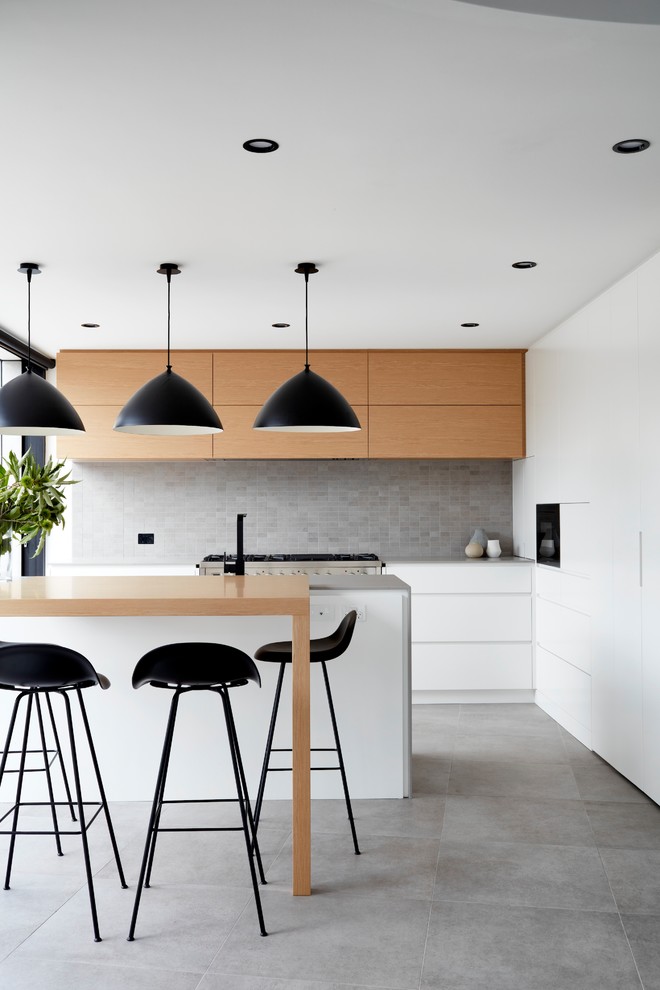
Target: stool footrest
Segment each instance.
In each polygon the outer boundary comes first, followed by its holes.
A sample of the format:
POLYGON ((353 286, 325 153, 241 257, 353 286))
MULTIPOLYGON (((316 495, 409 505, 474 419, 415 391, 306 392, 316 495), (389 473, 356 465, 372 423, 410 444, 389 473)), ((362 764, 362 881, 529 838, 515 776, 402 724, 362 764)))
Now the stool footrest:
MULTIPOLYGON (((82 801, 83 807, 92 807, 97 808, 86 822, 84 828, 79 828, 75 830, 61 828, 45 830, 0 829, 0 835, 73 835, 81 835, 88 830, 103 808, 102 802, 82 801)), ((20 816, 21 809, 28 807, 63 807, 70 808, 69 801, 55 801, 52 806, 50 802, 21 802, 15 804, 0 817, 0 823, 17 809, 20 816)))

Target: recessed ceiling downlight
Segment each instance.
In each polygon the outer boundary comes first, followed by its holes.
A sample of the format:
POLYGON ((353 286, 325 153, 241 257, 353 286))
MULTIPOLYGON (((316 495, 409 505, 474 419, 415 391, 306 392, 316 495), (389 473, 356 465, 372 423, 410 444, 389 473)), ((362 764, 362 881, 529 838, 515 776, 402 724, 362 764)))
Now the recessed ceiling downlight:
POLYGON ((251 139, 243 143, 243 148, 247 151, 260 154, 272 152, 279 148, 279 143, 271 139, 259 138, 251 139))
POLYGON ((286 323, 283 323, 279 322, 281 323, 276 323, 272 324, 272 327, 277 329, 290 327, 290 324, 286 323))
POLYGON ((533 261, 518 261, 520 262, 513 263, 512 266, 515 269, 524 270, 533 268, 537 266, 537 263, 533 261))
POLYGON ((479 326, 479 323, 473 322, 466 322, 461 324, 461 327, 468 328, 475 328, 479 326))
POLYGON ((86 328, 93 329, 98 328, 101 326, 97 323, 87 322, 81 323, 81 327, 86 328))
POLYGON ((650 145, 650 141, 643 139, 628 139, 616 143, 612 147, 613 151, 620 154, 634 154, 648 149, 650 145))

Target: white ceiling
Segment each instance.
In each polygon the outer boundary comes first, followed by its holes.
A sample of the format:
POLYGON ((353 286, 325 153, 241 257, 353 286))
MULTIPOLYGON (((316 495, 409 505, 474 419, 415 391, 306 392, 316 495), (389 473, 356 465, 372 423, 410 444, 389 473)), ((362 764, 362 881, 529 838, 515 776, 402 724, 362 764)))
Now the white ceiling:
MULTIPOLYGON (((180 262, 184 271, 172 283, 173 347, 298 347, 303 343, 304 281, 292 271, 298 261, 315 260, 321 272, 310 279, 311 347, 512 347, 528 345, 660 248, 660 25, 566 18, 453 0, 117 0, 3 0, 0 9, 0 88, 2 132, 0 199, 0 326, 24 338, 26 333, 26 278, 15 271, 24 259, 44 265, 32 289, 33 344, 49 354, 68 347, 161 347, 165 336, 166 281, 154 271, 162 261, 180 262), (652 147, 642 155, 620 156, 610 150, 615 140, 648 137, 652 147), (266 156, 245 153, 243 140, 266 136, 280 141, 280 151, 266 156), (539 263, 532 271, 515 271, 510 263, 531 258, 539 263), (83 330, 81 322, 97 322, 100 330, 83 330), (289 331, 270 328, 279 321, 291 323, 289 331)), ((645 1, 581 0, 580 11, 610 18, 622 10, 643 21, 645 1)), ((548 10, 550 0, 528 0, 528 8, 548 10)))

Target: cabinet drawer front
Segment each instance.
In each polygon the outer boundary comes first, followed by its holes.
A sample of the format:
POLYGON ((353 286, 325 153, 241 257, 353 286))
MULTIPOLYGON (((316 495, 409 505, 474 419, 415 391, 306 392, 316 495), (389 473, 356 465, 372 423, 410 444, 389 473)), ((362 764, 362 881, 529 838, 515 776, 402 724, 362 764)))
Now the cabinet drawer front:
POLYGON ((510 565, 494 560, 489 562, 483 561, 447 563, 449 564, 420 563, 387 565, 387 572, 398 577, 411 587, 413 594, 474 593, 511 593, 530 594, 532 585, 532 565, 510 565))
MULTIPOLYGON (((214 403, 221 408, 231 405, 263 405, 273 392, 288 379, 304 369, 304 352, 295 351, 230 351, 213 353, 213 375, 214 403)), ((324 351, 314 350, 310 356, 310 366, 312 371, 325 378, 340 391, 350 404, 366 405, 368 397, 367 378, 367 353, 363 351, 324 351)))
POLYGON ((87 431, 77 436, 57 436, 56 447, 58 457, 68 457, 74 460, 164 460, 183 460, 210 459, 212 455, 212 439, 211 435, 182 437, 137 435, 115 432, 113 426, 121 406, 78 406, 78 411, 87 431))
MULTIPOLYGON (((75 406, 96 405, 123 405, 143 385, 151 379, 166 370, 166 351, 117 350, 113 351, 61 351, 57 356, 57 386, 75 406)), ((185 378, 203 393, 210 402, 212 397, 212 359, 210 351, 171 351, 173 371, 185 378)))
POLYGON ((538 646, 536 653, 536 687, 538 691, 587 729, 591 729, 591 676, 538 646))
POLYGON ((577 575, 566 573, 562 570, 541 566, 537 568, 536 587, 537 595, 544 599, 589 615, 591 610, 591 579, 577 575))
POLYGON ((491 642, 531 641, 532 629, 531 598, 524 596, 516 597, 508 596, 412 595, 412 642, 491 642))
POLYGON ((537 598, 536 621, 536 633, 538 645, 551 653, 588 673, 591 669, 590 617, 581 613, 541 598, 537 598))
POLYGON ((495 406, 466 405, 460 406, 424 406, 420 405, 382 406, 370 404, 370 433, 369 456, 373 458, 394 459, 457 458, 508 458, 524 456, 524 411, 522 406, 505 405, 495 406))
POLYGON ((454 644, 414 644, 412 655, 412 690, 512 690, 532 688, 532 644, 519 643, 505 644, 458 643, 454 644))
POLYGON ((284 432, 257 430, 251 428, 261 407, 256 406, 221 406, 215 407, 222 422, 224 433, 213 435, 213 456, 217 459, 306 459, 329 458, 363 458, 367 457, 368 437, 368 410, 366 406, 353 406, 362 428, 358 431, 327 433, 284 432))
POLYGON ((369 391, 371 403, 385 405, 408 405, 413 392, 417 403, 429 405, 507 405, 523 403, 524 354, 520 352, 469 351, 409 351, 369 352, 369 391))

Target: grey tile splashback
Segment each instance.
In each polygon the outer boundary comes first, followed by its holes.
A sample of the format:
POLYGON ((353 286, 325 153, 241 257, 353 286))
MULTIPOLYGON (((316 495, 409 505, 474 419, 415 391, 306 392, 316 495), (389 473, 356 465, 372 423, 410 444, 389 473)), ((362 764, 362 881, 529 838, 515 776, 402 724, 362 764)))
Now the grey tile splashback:
POLYGON ((491 538, 499 538, 505 554, 512 552, 512 474, 510 461, 349 461, 231 461, 180 463, 75 463, 74 476, 83 480, 71 490, 73 561, 155 560, 174 563, 196 561, 209 552, 235 551, 235 513, 246 512, 245 552, 375 552, 382 557, 424 559, 460 555, 475 527, 482 526, 491 538), (137 532, 155 533, 154 545, 138 546, 137 532))

